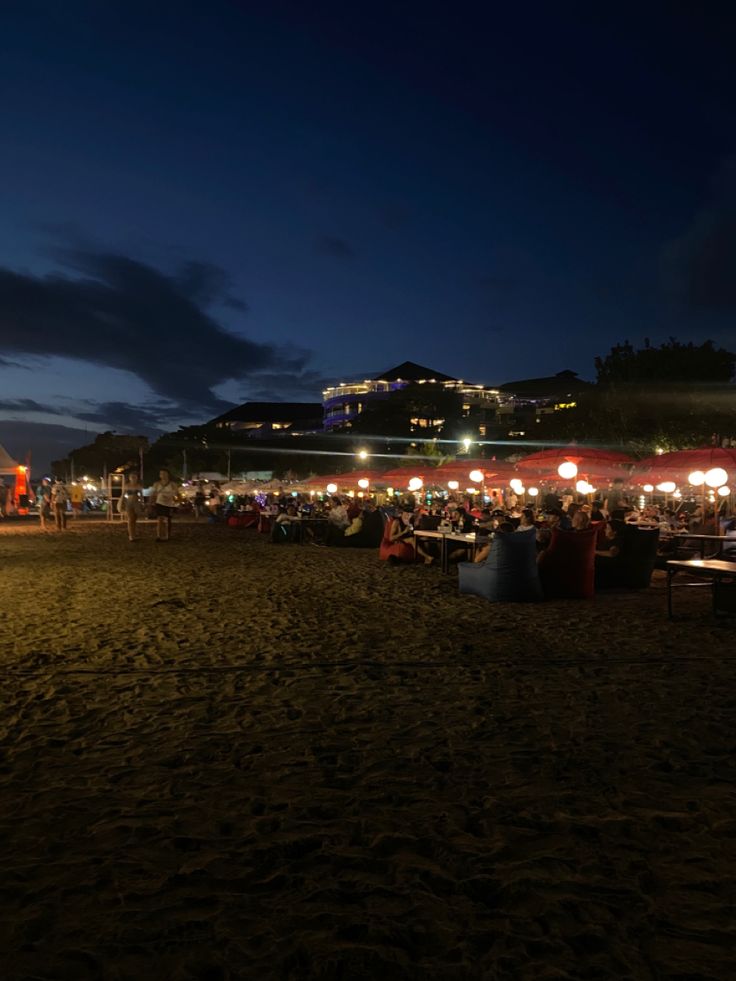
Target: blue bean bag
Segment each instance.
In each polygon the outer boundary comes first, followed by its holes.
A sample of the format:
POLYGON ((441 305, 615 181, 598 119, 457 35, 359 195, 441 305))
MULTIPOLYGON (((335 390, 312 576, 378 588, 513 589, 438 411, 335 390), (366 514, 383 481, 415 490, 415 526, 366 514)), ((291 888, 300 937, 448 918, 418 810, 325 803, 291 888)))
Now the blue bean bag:
POLYGON ((536 537, 532 532, 520 533, 508 533, 495 534, 487 560, 481 563, 459 563, 459 591, 480 596, 492 602, 534 602, 542 600, 543 595, 536 563, 536 537))

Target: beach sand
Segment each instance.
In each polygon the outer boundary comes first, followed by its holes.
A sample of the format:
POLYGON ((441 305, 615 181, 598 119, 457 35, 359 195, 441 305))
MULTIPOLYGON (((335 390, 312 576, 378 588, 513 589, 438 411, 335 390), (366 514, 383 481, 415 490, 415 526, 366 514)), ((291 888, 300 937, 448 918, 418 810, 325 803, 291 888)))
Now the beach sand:
POLYGON ((253 532, 176 522, 170 543, 154 544, 152 525, 142 526, 143 541, 130 545, 121 526, 78 522, 64 535, 4 527, 0 533, 0 627, 3 673, 0 725, 0 974, 3 979, 346 979, 725 979, 734 977, 736 826, 736 651, 734 622, 712 620, 707 590, 682 590, 675 598, 680 620, 668 623, 662 577, 647 591, 535 606, 493 605, 457 594, 457 580, 423 566, 387 568, 373 552, 272 545, 253 532))

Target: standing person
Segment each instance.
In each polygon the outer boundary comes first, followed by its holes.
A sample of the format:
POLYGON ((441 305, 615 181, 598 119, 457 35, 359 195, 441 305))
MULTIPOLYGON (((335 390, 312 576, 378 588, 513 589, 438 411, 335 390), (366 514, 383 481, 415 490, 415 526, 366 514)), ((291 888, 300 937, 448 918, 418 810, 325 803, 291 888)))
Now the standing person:
POLYGON ((64 531, 67 527, 67 506, 69 498, 68 492, 65 483, 59 478, 57 478, 51 491, 51 504, 54 514, 57 531, 64 531))
POLYGON ((7 513, 9 494, 9 488, 4 480, 0 480, 0 517, 4 518, 7 517, 7 513))
POLYGON ((200 481, 197 487, 194 497, 194 505, 195 517, 198 518, 206 516, 206 499, 201 481, 200 481))
POLYGON ((172 515, 175 507, 178 490, 178 485, 171 479, 171 475, 168 469, 162 468, 159 473, 159 480, 154 483, 152 490, 152 494, 156 512, 157 526, 156 541, 169 541, 172 515))
POLYGON ((70 497, 73 517, 77 518, 81 512, 85 495, 82 485, 77 482, 72 482, 70 490, 70 497))
POLYGON ((140 539, 136 533, 137 519, 143 512, 142 488, 136 472, 131 472, 127 478, 127 484, 119 505, 120 513, 125 516, 127 525, 128 538, 131 543, 140 539))
POLYGON ((51 486, 48 478, 43 478, 40 485, 37 486, 36 493, 40 522, 40 527, 42 531, 47 531, 47 521, 51 518, 51 486))

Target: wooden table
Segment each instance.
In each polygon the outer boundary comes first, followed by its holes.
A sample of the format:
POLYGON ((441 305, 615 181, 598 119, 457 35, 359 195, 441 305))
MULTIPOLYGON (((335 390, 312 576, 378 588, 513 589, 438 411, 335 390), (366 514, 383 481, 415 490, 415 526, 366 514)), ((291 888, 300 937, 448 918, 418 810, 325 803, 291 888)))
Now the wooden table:
POLYGON ((705 558, 706 547, 709 542, 716 543, 718 546, 713 557, 717 556, 721 554, 725 545, 736 546, 736 539, 725 536, 717 535, 709 535, 684 532, 676 532, 672 534, 662 537, 663 541, 670 541, 673 539, 681 539, 681 548, 689 539, 696 543, 700 550, 700 555, 701 559, 705 558))
POLYGON ((736 562, 731 562, 715 559, 695 559, 691 560, 671 560, 667 562, 667 585, 668 617, 672 620, 672 592, 674 576, 679 572, 688 572, 697 577, 698 581, 677 584, 683 587, 711 586, 713 599, 713 612, 715 616, 720 612, 730 612, 719 610, 719 588, 725 580, 732 578, 735 582, 727 587, 736 591, 736 562))

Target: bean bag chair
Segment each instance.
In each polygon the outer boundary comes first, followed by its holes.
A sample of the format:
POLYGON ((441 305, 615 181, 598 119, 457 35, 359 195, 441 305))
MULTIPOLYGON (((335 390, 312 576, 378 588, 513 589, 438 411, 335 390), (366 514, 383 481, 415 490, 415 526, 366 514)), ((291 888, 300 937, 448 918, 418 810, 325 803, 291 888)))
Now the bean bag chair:
POLYGON ((539 557, 539 573, 543 591, 546 598, 588 599, 593 597, 595 592, 595 556, 598 528, 592 527, 579 531, 567 531, 557 528, 553 530, 550 545, 539 557))
POLYGON ((595 571, 595 589, 616 588, 643 589, 649 586, 656 561, 659 538, 659 529, 644 529, 632 524, 621 523, 618 529, 621 544, 619 553, 616 557, 596 556, 595 571))
POLYGON ((378 510, 373 512, 365 512, 362 517, 362 526, 359 532, 350 536, 344 536, 341 545, 352 548, 379 548, 383 539, 384 529, 384 518, 378 510))
POLYGON ((536 558, 536 539, 533 533, 497 533, 492 540, 490 552, 486 560, 480 563, 463 562, 458 565, 459 575, 459 591, 480 596, 492 602, 535 602, 543 599, 536 558))
POLYGON ((274 521, 273 515, 261 513, 259 514, 257 532, 264 534, 270 534, 274 521))
POLYGON ((391 543, 390 538, 390 530, 393 522, 390 518, 386 523, 384 528, 383 535, 379 548, 379 559, 386 561, 392 556, 401 562, 410 562, 414 561, 415 555, 413 547, 405 542, 399 542, 391 543))

